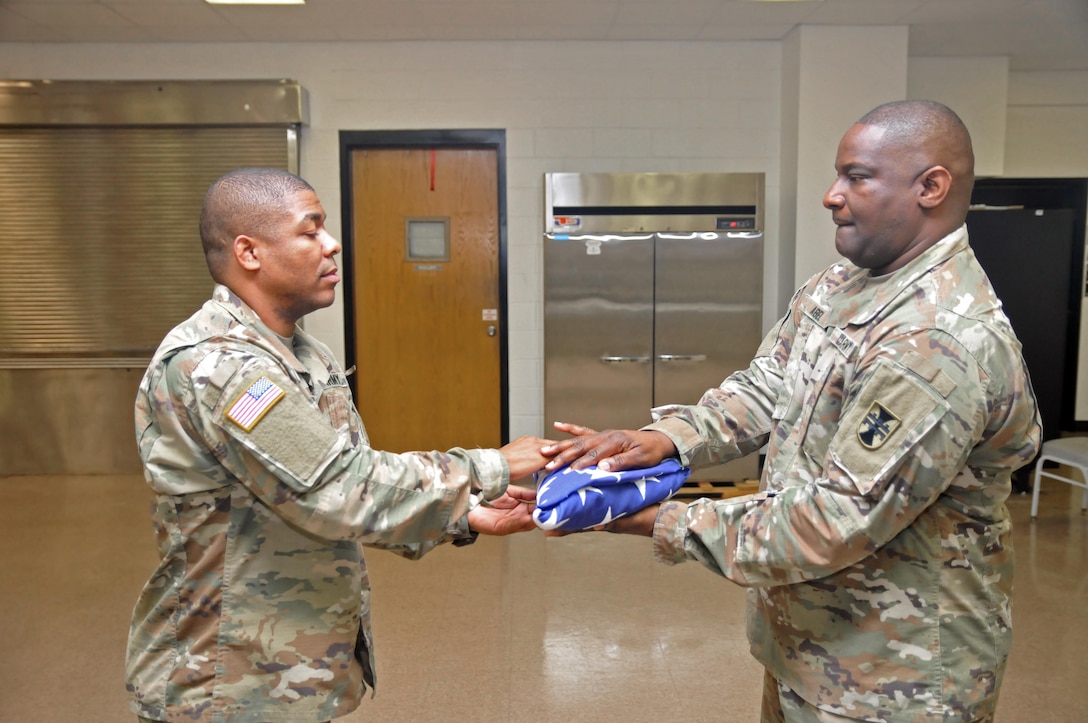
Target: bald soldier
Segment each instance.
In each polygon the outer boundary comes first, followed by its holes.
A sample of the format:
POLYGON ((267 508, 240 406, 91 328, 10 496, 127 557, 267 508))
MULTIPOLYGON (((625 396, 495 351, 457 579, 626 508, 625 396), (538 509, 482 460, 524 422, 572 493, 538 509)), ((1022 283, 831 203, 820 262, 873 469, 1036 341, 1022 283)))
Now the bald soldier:
POLYGON ((384 548, 415 559, 444 541, 467 545, 478 534, 505 534, 532 528, 533 490, 507 485, 538 470, 546 460, 538 453, 545 440, 524 437, 502 448, 392 454, 371 448, 342 370, 328 348, 296 325, 301 316, 332 303, 339 277, 336 257, 341 247, 325 228, 325 213, 312 187, 301 178, 277 169, 240 169, 213 182, 205 197, 199 226, 208 267, 216 284, 211 301, 166 336, 142 380, 136 403, 136 434, 147 481, 157 495, 152 511, 161 560, 136 604, 130 632, 126 674, 132 709, 142 720, 179 721, 317 722, 343 716, 358 706, 367 686, 375 686, 368 580, 360 545, 384 548))
POLYGON ((1012 551, 1007 500, 1012 472, 1036 456, 1041 427, 1019 343, 968 243, 966 219, 973 182, 973 155, 968 130, 949 108, 934 102, 910 101, 884 104, 862 117, 842 138, 835 161, 837 177, 823 199, 837 228, 835 247, 845 259, 812 277, 795 295, 786 316, 768 333, 747 370, 736 372, 692 406, 672 405, 653 410, 654 422, 641 430, 600 432, 560 422, 558 429, 577 435, 545 450, 553 470, 569 463, 615 469, 648 466, 673 455, 692 468, 713 465, 768 447, 759 493, 727 500, 669 501, 604 526, 610 531, 652 536, 655 558, 670 565, 692 559, 749 590, 749 638, 752 653, 766 668, 762 721, 990 721, 994 713, 1011 640, 1012 551))

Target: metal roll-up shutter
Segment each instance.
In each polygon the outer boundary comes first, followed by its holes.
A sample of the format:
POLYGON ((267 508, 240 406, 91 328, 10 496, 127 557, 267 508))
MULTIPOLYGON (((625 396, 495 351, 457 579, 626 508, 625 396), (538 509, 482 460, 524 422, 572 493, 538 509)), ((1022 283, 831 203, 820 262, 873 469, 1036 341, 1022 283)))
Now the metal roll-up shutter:
POLYGON ((304 119, 304 95, 294 80, 245 81, 0 81, 0 475, 116 474, 140 471, 133 435, 133 403, 141 374, 164 335, 209 298, 213 283, 204 260, 199 235, 199 213, 204 193, 215 178, 238 167, 263 166, 298 172, 298 134, 304 119))
POLYGON ((131 365, 133 359, 148 358, 167 330, 193 312, 208 296, 212 283, 203 259, 198 230, 200 204, 208 185, 226 171, 245 166, 269 166, 297 172, 297 132, 303 118, 303 93, 293 80, 252 81, 0 81, 0 322, 0 367, 131 365))
POLYGON ((169 329, 195 311, 208 297, 212 284, 201 249, 197 222, 204 192, 211 182, 230 169, 246 166, 289 167, 288 146, 283 128, 74 128, 0 129, 0 209, 0 259, 0 349, 5 357, 28 359, 89 356, 99 359, 149 356, 169 329))

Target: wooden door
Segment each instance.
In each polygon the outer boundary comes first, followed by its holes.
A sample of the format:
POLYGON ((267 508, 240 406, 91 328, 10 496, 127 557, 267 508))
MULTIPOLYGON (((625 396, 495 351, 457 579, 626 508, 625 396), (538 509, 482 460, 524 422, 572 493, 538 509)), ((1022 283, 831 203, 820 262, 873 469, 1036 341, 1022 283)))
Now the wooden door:
POLYGON ((445 449, 452 447, 498 447, 501 443, 501 326, 499 320, 499 232, 497 155, 494 149, 399 149, 357 149, 352 152, 352 265, 355 314, 355 350, 357 403, 373 447, 390 451, 445 449), (409 227, 415 240, 408 243, 409 227))

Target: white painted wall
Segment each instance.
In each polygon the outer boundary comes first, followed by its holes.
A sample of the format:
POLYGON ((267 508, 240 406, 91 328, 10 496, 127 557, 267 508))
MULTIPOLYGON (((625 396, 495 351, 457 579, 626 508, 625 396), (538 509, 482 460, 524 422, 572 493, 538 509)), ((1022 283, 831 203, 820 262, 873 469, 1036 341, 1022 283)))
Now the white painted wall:
MULTIPOLYGON (((0 43, 0 78, 91 80, 292 78, 309 92, 309 123, 301 132, 301 175, 314 185, 328 213, 330 231, 340 233, 339 130, 493 128, 507 130, 510 434, 543 434, 542 230, 543 174, 549 171, 751 171, 767 173, 767 232, 765 284, 766 327, 777 316, 780 60, 779 42, 640 43, 524 42, 484 43, 334 43, 94 45, 0 43)), ((340 299, 332 308, 310 315, 305 324, 344 358, 343 307, 340 299)))
MULTIPOLYGON (((1007 113, 1006 154, 1005 175, 1014 178, 1049 177, 1088 177, 1088 71, 1065 71, 1061 72, 1014 72, 1009 74, 1009 95, 1007 113)), ((1088 295, 1081 303, 1081 325, 1074 418, 1078 421, 1088 421, 1088 295)))
POLYGON ((905 98, 907 71, 907 27, 858 27, 807 26, 794 31, 800 33, 797 61, 799 65, 798 134, 796 237, 794 287, 799 287, 812 275, 840 259, 833 243, 835 228, 829 211, 822 206, 822 199, 835 177, 834 163, 840 139, 859 117, 879 104, 905 98))
MULTIPOLYGON (((784 42, 610 43, 561 42, 173 44, 0 44, 0 79, 297 79, 308 91, 310 119, 301 136, 301 174, 314 184, 325 205, 333 233, 340 233, 339 132, 345 130, 500 128, 507 131, 509 246, 508 280, 512 435, 544 432, 550 422, 542 417, 542 177, 548 171, 754 171, 767 173, 767 241, 764 285, 765 327, 777 317, 798 282, 835 259, 829 215, 819 202, 831 179, 837 140, 856 118, 876 104, 920 93, 940 94, 963 114, 988 149, 1000 134, 1001 120, 987 95, 1002 84, 995 68, 1003 59, 910 59, 908 68, 905 28, 810 27, 784 42), (780 247, 782 218, 790 222, 790 238, 780 247)), ((1088 176, 1088 72, 1008 73, 1004 139, 1005 177, 1088 176)), ((305 323, 344 358, 343 309, 340 299, 332 308, 313 314, 305 323)), ((1088 389, 1078 388, 1078 418, 1088 418, 1088 389)))
MULTIPOLYGON (((785 312, 796 286, 795 279, 798 236, 797 218, 799 205, 798 190, 800 123, 799 103, 801 95, 802 69, 802 33, 795 29, 782 42, 782 52, 780 160, 780 230, 778 267, 778 277, 786 281, 778 286, 777 308, 785 312)), ((806 199, 811 204, 815 199, 806 199)))
POLYGON ((1009 74, 1005 163, 1005 176, 1014 178, 1049 177, 1088 177, 1088 71, 1054 71, 1050 72, 1013 72, 1009 74))
POLYGON ((1008 59, 1004 57, 962 58, 927 58, 910 58, 908 65, 907 98, 933 100, 943 103, 953 109, 965 123, 971 135, 975 158, 975 177, 1003 176, 1006 132, 1006 110, 1008 94, 1008 59))

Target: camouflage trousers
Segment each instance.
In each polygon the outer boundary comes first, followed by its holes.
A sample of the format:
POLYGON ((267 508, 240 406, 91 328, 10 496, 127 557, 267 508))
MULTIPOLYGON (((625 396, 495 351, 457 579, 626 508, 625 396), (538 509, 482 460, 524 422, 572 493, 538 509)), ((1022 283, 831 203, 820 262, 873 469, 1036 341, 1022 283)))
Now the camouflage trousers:
MULTIPOLYGON (((825 711, 807 702, 791 689, 781 683, 769 672, 765 672, 761 710, 761 723, 844 723, 857 720, 825 711)), ((988 715, 971 723, 993 723, 993 715, 988 715)))
POLYGON ((765 671, 761 711, 761 723, 841 723, 855 720, 824 711, 807 702, 791 689, 778 681, 770 672, 765 671))

